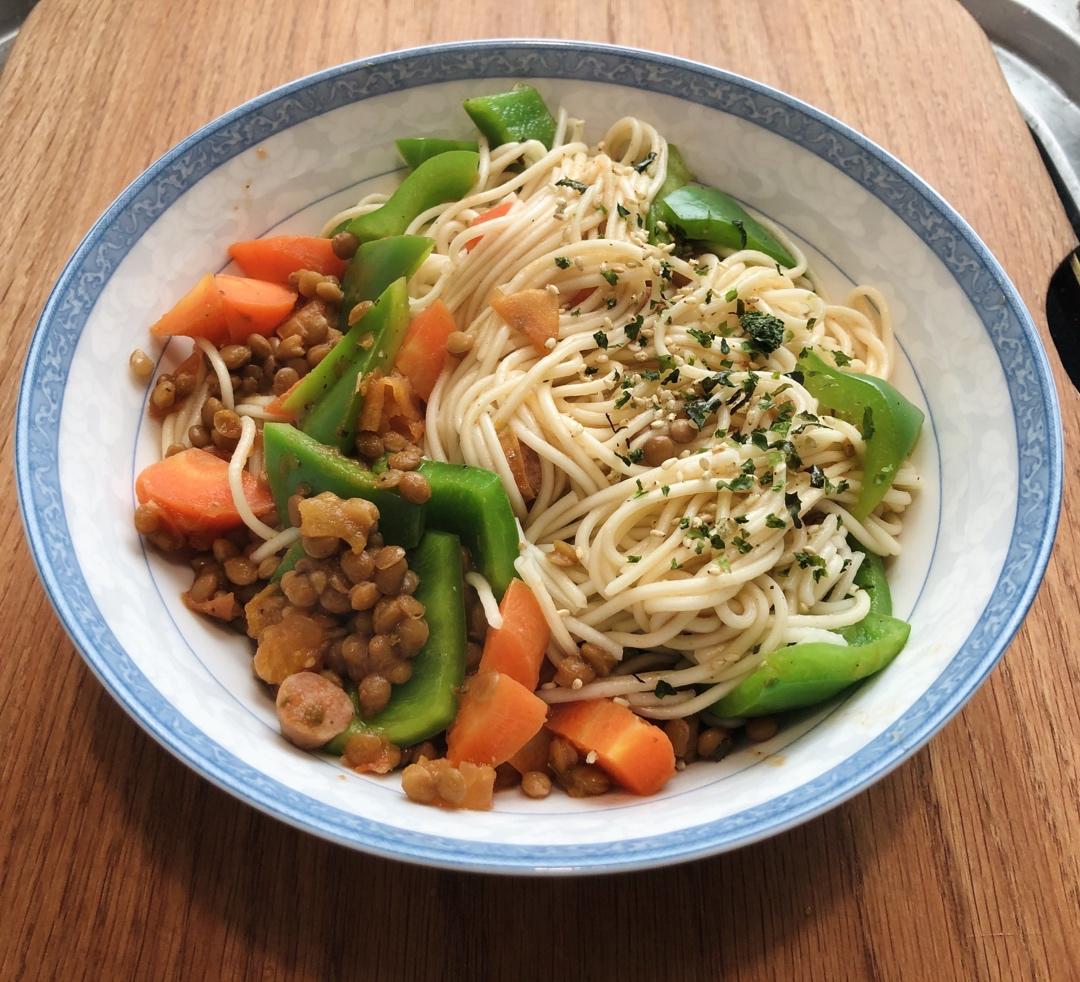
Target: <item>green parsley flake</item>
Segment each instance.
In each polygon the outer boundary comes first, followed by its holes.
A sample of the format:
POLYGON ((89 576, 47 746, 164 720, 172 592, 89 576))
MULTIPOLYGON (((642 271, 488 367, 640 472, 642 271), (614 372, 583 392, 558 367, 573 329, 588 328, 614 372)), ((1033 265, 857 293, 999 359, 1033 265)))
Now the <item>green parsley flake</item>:
POLYGON ((559 256, 554 259, 555 265, 561 269, 568 269, 572 264, 571 260, 564 256, 559 256))

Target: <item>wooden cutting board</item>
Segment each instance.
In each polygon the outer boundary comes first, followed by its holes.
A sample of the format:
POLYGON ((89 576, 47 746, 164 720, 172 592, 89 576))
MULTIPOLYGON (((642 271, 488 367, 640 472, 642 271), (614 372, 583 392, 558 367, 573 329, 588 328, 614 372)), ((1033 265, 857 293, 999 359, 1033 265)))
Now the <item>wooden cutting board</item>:
MULTIPOLYGON (((728 856, 657 872, 573 881, 523 881, 431 871, 374 859, 323 843, 260 815, 202 781, 144 736, 92 678, 51 612, 23 540, 10 467, 0 469, 0 529, 7 563, 0 581, 0 618, 5 642, 0 707, 0 979, 662 978, 667 979, 1066 979, 1080 973, 1080 841, 1077 685, 1077 493, 1069 482, 1059 542, 1044 587, 1022 631, 985 687, 933 743, 867 793, 799 829, 728 856)), ((623 43, 688 56, 768 82, 827 110, 884 145, 929 181, 973 224, 1010 273, 1044 333, 1044 287, 1074 238, 985 39, 971 18, 951 0, 711 2, 416 2, 412 0, 277 2, 42 0, 29 19, 0 82, 0 403, 11 420, 24 351, 51 283, 95 216, 152 160, 203 122, 271 86, 345 60, 423 43, 489 36, 549 36, 623 43)), ((1069 445, 1068 476, 1076 474, 1080 402, 1052 352, 1069 445)))

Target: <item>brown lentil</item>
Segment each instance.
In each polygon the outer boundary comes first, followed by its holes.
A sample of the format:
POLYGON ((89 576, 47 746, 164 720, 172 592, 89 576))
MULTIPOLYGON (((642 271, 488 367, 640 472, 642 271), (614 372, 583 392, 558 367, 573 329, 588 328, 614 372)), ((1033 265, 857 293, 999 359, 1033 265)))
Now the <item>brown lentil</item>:
POLYGON ((371 578, 374 570, 374 563, 371 553, 366 550, 359 552, 347 550, 340 556, 340 565, 347 578, 354 584, 359 584, 371 578))
POLYGON ((401 594, 406 595, 413 595, 419 584, 419 576, 412 570, 408 570, 403 578, 400 590, 401 594))
POLYGON ((671 437, 663 434, 658 434, 649 437, 644 444, 644 460, 650 467, 658 467, 676 454, 674 441, 671 437))
POLYGON ((196 381, 196 373, 184 370, 183 372, 178 371, 174 378, 174 383, 176 395, 180 397, 185 397, 191 394, 195 387, 196 381))
POLYGON ((363 611, 371 610, 379 600, 380 594, 377 586, 371 581, 357 583, 351 590, 349 597, 352 610, 363 611))
POLYGON ((338 550, 338 540, 332 536, 302 536, 301 540, 304 550, 307 555, 317 559, 324 559, 330 557, 338 550))
POLYGON ((721 758, 729 752, 734 742, 731 733, 722 727, 711 727, 702 731, 698 737, 696 749, 699 757, 717 760, 721 758))
POLYGON ((375 631, 380 634, 390 634, 397 625, 401 622, 405 615, 396 597, 383 597, 376 605, 373 611, 373 626, 375 631))
POLYGON ((143 381, 147 380, 152 376, 154 369, 154 361, 145 352, 140 349, 136 348, 131 353, 129 357, 129 367, 136 378, 143 381))
POLYGON ((421 474, 410 470, 403 474, 398 484, 399 493, 405 500, 415 504, 423 504, 431 498, 431 487, 427 479, 421 474))
POLYGON ((258 579, 265 580, 269 579, 274 573, 280 563, 280 559, 276 556, 271 556, 262 560, 258 566, 258 579))
POLYGON ((253 358, 260 362, 273 355, 274 350, 269 339, 261 335, 253 334, 248 336, 245 343, 253 358))
POLYGON ((448 353, 453 356, 460 356, 465 354, 471 350, 474 342, 472 336, 462 331, 453 331, 448 335, 445 346, 448 353))
POLYGON ((378 734, 369 732, 361 732, 350 737, 346 745, 345 757, 347 763, 351 766, 356 766, 372 762, 383 752, 384 740, 378 734))
POLYGON ((219 538, 214 540, 211 546, 211 551, 215 560, 219 563, 223 563, 228 559, 238 555, 239 550, 233 542, 225 538, 219 538))
POLYGON ((163 410, 171 408, 175 402, 176 391, 174 382, 169 378, 162 376, 155 385, 151 397, 151 402, 154 407, 159 410, 163 410))
POLYGON ((247 346, 236 344, 231 344, 225 346, 220 349, 219 353, 222 360, 231 371, 241 368, 249 363, 252 356, 252 351, 247 346))
POLYGON ((303 608, 313 607, 318 601, 318 593, 307 576, 294 570, 290 570, 284 574, 280 582, 281 589, 291 604, 303 608))
POLYGON ((385 448, 388 453, 395 453, 404 449, 409 445, 409 441, 401 434, 394 431, 389 431, 383 436, 383 440, 385 448))
POLYGON ((401 685, 409 681, 412 675, 412 667, 408 661, 403 660, 399 660, 392 665, 387 671, 387 679, 394 685, 401 685))
POLYGON ((560 737, 555 737, 551 742, 549 749, 548 763, 552 770, 558 775, 565 773, 578 764, 579 756, 575 748, 566 740, 560 737))
POLYGON ((610 789, 611 783, 606 773, 597 766, 586 764, 580 764, 570 768, 567 772, 563 774, 561 783, 568 794, 572 797, 585 797, 602 795, 610 789))
POLYGON ((573 688, 575 680, 580 680, 582 685, 589 683, 596 679, 596 674, 590 665, 579 656, 571 654, 565 657, 557 669, 555 675, 556 684, 562 687, 573 688))
POLYGON ((431 773, 425 768, 415 764, 411 764, 402 772, 402 790, 410 800, 423 804, 430 804, 435 800, 436 794, 435 780, 431 773))
POLYGON ((535 799, 545 798, 551 793, 551 781, 547 774, 540 771, 529 771, 523 775, 521 784, 522 790, 527 797, 535 799))
POLYGON ((410 445, 390 455, 387 462, 389 467, 395 469, 407 472, 415 471, 420 465, 421 461, 421 453, 417 447, 410 445))
POLYGON ((197 424, 190 427, 188 431, 188 439, 193 447, 202 448, 206 447, 211 441, 209 429, 201 424, 197 424))
POLYGON ((242 556, 236 556, 225 561, 224 566, 225 574, 230 583, 239 586, 249 586, 255 582, 258 577, 258 566, 249 558, 242 556))
POLYGON ((394 565, 385 569, 376 569, 374 580, 375 584, 383 595, 389 596, 398 594, 408 568, 406 561, 403 557, 394 565))
POLYGON ((304 496, 298 492, 289 497, 287 504, 287 508, 290 524, 293 528, 298 528, 301 522, 300 507, 300 503, 304 500, 304 496))
POLYGON ((318 298, 330 303, 339 303, 343 298, 343 293, 340 286, 336 282, 329 280, 324 280, 316 285, 315 290, 315 294, 318 298))
POLYGON ((374 715, 384 709, 390 700, 391 692, 391 686, 389 680, 378 674, 369 674, 362 679, 358 685, 357 692, 361 716, 366 718, 374 715))
POLYGON ((764 742, 775 736, 779 728, 776 718, 767 716, 749 719, 745 725, 746 737, 755 742, 764 742))
POLYGON ((189 591, 190 598, 196 602, 202 602, 211 598, 220 587, 220 579, 216 570, 206 569, 196 577, 189 591))
POLYGON ((427 642, 430 630, 426 621, 418 618, 410 617, 403 620, 398 624, 396 634, 398 641, 398 646, 403 656, 407 658, 415 657, 427 642))
POLYGON ((304 356, 306 349, 304 338, 299 334, 293 334, 283 339, 279 344, 276 356, 279 360, 287 363, 292 359, 304 356))
POLYGON ((307 298, 312 298, 315 294, 316 287, 324 280, 324 275, 313 270, 301 269, 295 275, 297 288, 301 295, 307 298))
POLYGON ((225 408, 223 404, 218 398, 211 396, 205 401, 201 410, 201 421, 203 425, 208 431, 213 429, 214 420, 215 414, 225 408))
POLYGON ((446 803, 453 805, 460 805, 464 800, 466 792, 466 784, 461 772, 457 768, 449 767, 439 772, 435 779, 435 787, 438 794, 446 803))
POLYGON ((333 614, 343 614, 349 612, 351 608, 349 595, 336 589, 329 585, 320 595, 320 606, 327 612, 333 614))
POLYGON ((347 231, 337 232, 332 238, 331 241, 332 250, 337 257, 344 260, 349 260, 354 256, 359 246, 359 238, 354 234, 347 231))
POLYGON ((284 367, 277 370, 273 378, 272 390, 275 395, 280 395, 284 393, 294 385, 299 379, 299 374, 292 368, 288 367, 284 367))
POLYGON ((373 302, 369 300, 365 300, 359 302, 350 309, 347 319, 347 326, 351 328, 357 323, 370 311, 373 306, 373 302))
POLYGON ((312 368, 316 367, 329 353, 332 346, 326 343, 322 343, 309 348, 305 356, 307 364, 312 368))
POLYGON ((685 419, 676 419, 671 425, 669 429, 670 437, 675 443, 682 444, 687 444, 692 442, 697 436, 697 431, 689 420, 685 419))
POLYGON ((358 454, 361 457, 370 460, 375 460, 383 454, 384 449, 382 440, 377 433, 370 431, 361 431, 357 434, 355 442, 358 454))
POLYGON ((214 414, 213 421, 214 432, 229 440, 238 440, 242 432, 241 420, 238 414, 232 410, 223 408, 214 414))
POLYGON ((691 731, 689 723, 685 719, 677 718, 666 721, 663 728, 671 743, 676 757, 684 759, 690 746, 691 731))

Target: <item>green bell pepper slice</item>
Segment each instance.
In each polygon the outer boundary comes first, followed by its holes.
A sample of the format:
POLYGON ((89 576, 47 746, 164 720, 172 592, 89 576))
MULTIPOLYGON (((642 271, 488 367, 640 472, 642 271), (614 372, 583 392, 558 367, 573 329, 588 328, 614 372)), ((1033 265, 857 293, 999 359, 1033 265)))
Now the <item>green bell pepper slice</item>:
POLYGON ((889 664, 903 648, 910 634, 910 624, 891 616, 891 599, 881 558, 867 552, 854 581, 871 595, 871 611, 860 621, 840 631, 849 644, 844 646, 822 642, 807 642, 784 647, 767 655, 762 663, 742 682, 710 707, 709 712, 724 718, 741 718, 765 715, 811 706, 825 701, 858 681, 879 671, 889 664))
POLYGON ((295 417, 305 421, 314 406, 325 400, 343 378, 348 380, 344 388, 354 387, 358 374, 367 369, 380 347, 378 342, 365 349, 361 344, 371 334, 376 341, 392 327, 391 334, 403 329, 399 322, 403 316, 407 327, 408 315, 408 300, 404 276, 389 285, 375 301, 373 306, 360 321, 353 325, 322 360, 290 390, 283 401, 284 408, 295 417))
POLYGON ((516 521, 507 495, 497 474, 483 468, 426 460, 420 466, 419 473, 427 479, 431 488, 431 497, 424 506, 427 527, 453 533, 459 536, 469 550, 473 564, 489 583, 496 598, 500 599, 516 574, 514 564, 519 555, 519 539, 516 521))
POLYGON ((351 451, 355 438, 357 421, 363 402, 361 379, 372 371, 388 369, 393 363, 409 325, 409 309, 406 281, 403 277, 394 281, 380 296, 373 307, 331 351, 310 374, 314 375, 339 348, 346 346, 347 355, 335 368, 337 376, 329 388, 320 394, 301 421, 300 428, 321 443, 337 447, 343 452, 351 451))
POLYGON ((667 165, 664 181, 654 197, 652 204, 646 217, 646 229, 651 239, 658 241, 656 229, 658 207, 660 202, 671 193, 694 180, 693 175, 677 147, 669 142, 667 165))
POLYGON ((346 270, 341 283, 343 298, 340 305, 341 331, 349 332, 348 317, 355 305, 363 301, 374 301, 399 277, 410 278, 428 257, 434 246, 434 241, 428 237, 399 235, 361 244, 346 270))
POLYGON ((417 216, 431 207, 462 198, 471 188, 476 178, 479 164, 479 154, 471 150, 451 150, 425 160, 405 178, 385 203, 375 210, 345 221, 336 228, 335 232, 347 231, 355 235, 362 242, 402 234, 417 216))
POLYGON ((457 691, 464 679, 467 641, 461 547, 457 536, 439 531, 428 531, 408 560, 410 567, 420 577, 415 596, 424 605, 429 631, 428 641, 412 661, 412 675, 408 681, 393 688, 389 704, 380 712, 366 721, 355 716, 346 730, 328 743, 323 749, 341 755, 350 737, 360 732, 374 731, 400 747, 415 745, 445 730, 457 713, 457 691))
POLYGON ((265 466, 271 492, 279 515, 288 515, 288 499, 301 488, 311 495, 329 491, 343 498, 363 498, 372 502, 380 510, 379 528, 387 542, 413 549, 420 541, 424 527, 423 508, 407 501, 394 490, 376 487, 376 476, 355 461, 341 455, 336 449, 323 445, 289 424, 266 422, 263 431, 265 466))
POLYGON ((532 85, 517 85, 507 92, 469 99, 464 102, 465 110, 493 148, 509 142, 524 142, 530 140, 538 140, 550 149, 553 143, 556 129, 556 122, 539 92, 532 85))
POLYGON ((455 150, 478 152, 478 145, 476 141, 466 141, 427 137, 397 139, 395 143, 399 153, 410 169, 414 169, 427 160, 440 154, 455 150))
POLYGON ((765 253, 782 266, 792 269, 797 263, 783 245, 733 198, 715 188, 697 183, 688 183, 665 195, 655 207, 656 219, 665 223, 669 230, 676 230, 688 239, 702 242, 708 247, 724 247, 732 249, 751 249, 765 253))
POLYGON ((874 376, 845 372, 830 366, 812 351, 804 350, 798 361, 798 369, 803 375, 803 385, 821 404, 852 424, 860 427, 865 443, 862 487, 852 514, 859 520, 865 519, 883 498, 891 485, 900 466, 916 446, 925 414, 887 382, 874 376))
POLYGON ((271 582, 279 582, 286 572, 291 571, 299 560, 305 556, 305 552, 302 541, 298 540, 289 546, 271 577, 271 582))

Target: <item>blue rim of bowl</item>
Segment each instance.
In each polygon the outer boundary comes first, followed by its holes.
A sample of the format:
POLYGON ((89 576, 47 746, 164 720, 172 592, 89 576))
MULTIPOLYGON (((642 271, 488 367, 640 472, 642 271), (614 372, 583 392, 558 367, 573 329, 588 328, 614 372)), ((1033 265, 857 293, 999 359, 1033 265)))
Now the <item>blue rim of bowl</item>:
POLYGON ((954 715, 981 684, 1016 633, 1037 591, 1053 545, 1061 503, 1063 454, 1059 406, 1047 359, 1024 304, 998 263, 968 224, 931 188, 886 151, 833 117, 766 85, 696 62, 642 50, 581 42, 492 40, 439 45, 394 52, 325 70, 272 90, 220 116, 166 153, 125 189, 95 223, 67 263, 44 308, 27 355, 18 401, 16 425, 16 472, 20 507, 37 569, 56 612, 93 672, 130 715, 163 746, 207 779, 250 805, 305 831, 377 855, 440 867, 499 873, 573 874, 641 869, 716 854, 763 839, 807 821, 858 793, 909 757, 954 715), (133 245, 178 196, 215 168, 281 130, 350 103, 398 90, 455 79, 563 77, 644 89, 722 110, 784 137, 841 169, 901 218, 945 265, 968 297, 997 350, 1012 400, 1019 456, 1018 510, 1005 563, 981 619, 941 674, 900 719, 842 763, 788 793, 720 820, 665 834, 602 843, 501 845, 423 834, 357 817, 295 791, 249 766, 198 730, 155 690, 120 645, 94 603, 76 558, 65 515, 59 480, 58 439, 64 387, 82 328, 105 284, 133 245))

